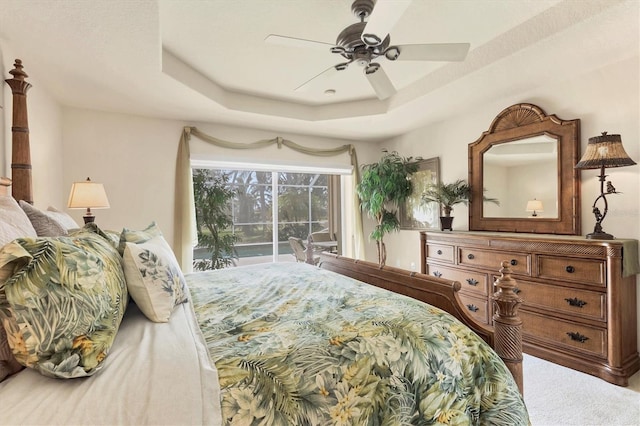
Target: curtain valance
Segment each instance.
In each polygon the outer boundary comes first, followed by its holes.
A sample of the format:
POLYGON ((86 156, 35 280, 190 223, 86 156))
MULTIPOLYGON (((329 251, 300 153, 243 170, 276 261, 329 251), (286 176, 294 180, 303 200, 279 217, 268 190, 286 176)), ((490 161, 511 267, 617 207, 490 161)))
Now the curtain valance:
POLYGON ((191 271, 193 259, 193 249, 197 244, 197 235, 190 154, 189 142, 192 135, 208 143, 227 149, 258 149, 275 145, 280 149, 285 147, 307 155, 326 157, 349 153, 353 170, 353 190, 356 216, 355 221, 355 256, 359 259, 364 242, 359 202, 356 195, 355 186, 359 181, 359 171, 355 147, 349 144, 334 148, 320 149, 302 146, 292 141, 279 137, 261 140, 251 143, 241 143, 226 141, 201 132, 195 127, 185 126, 181 135, 178 150, 176 170, 175 208, 174 231, 174 250, 177 258, 185 272, 191 271))

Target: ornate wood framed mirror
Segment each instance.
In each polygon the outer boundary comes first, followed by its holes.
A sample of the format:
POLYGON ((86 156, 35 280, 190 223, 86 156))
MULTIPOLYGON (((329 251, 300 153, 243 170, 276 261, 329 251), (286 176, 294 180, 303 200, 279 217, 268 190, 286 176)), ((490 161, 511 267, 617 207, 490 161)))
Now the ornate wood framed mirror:
POLYGON ((563 120, 553 115, 546 115, 542 109, 532 104, 523 103, 511 106, 502 111, 493 121, 489 129, 476 141, 469 145, 469 180, 472 192, 469 214, 469 229, 476 231, 520 232, 577 235, 581 234, 580 221, 580 171, 573 166, 579 161, 580 139, 580 119, 563 120), (483 197, 499 199, 500 205, 480 201, 483 197))

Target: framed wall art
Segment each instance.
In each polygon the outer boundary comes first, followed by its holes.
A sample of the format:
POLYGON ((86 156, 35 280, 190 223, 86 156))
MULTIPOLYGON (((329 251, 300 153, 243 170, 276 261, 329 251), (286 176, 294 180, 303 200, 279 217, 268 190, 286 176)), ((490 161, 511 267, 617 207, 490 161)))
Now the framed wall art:
POLYGON ((413 192, 399 208, 400 224, 400 229, 411 230, 439 229, 440 206, 436 202, 428 203, 423 203, 421 199, 422 194, 428 186, 439 182, 439 157, 436 157, 418 161, 418 171, 411 176, 411 180, 413 184, 413 192))

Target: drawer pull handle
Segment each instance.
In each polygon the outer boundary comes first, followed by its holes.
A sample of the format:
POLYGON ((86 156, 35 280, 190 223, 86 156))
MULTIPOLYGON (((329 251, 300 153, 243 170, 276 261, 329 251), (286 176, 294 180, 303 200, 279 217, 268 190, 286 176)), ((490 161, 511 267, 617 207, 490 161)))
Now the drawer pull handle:
POLYGON ((468 310, 473 311, 471 312, 476 312, 480 309, 478 307, 472 304, 468 304, 467 306, 468 310))
POLYGON ((581 343, 582 343, 586 342, 589 338, 589 337, 579 334, 581 333, 575 332, 569 332, 565 333, 571 338, 571 340, 577 341, 581 343))
POLYGON ((467 278, 466 281, 469 285, 476 286, 477 286, 479 282, 473 278, 467 278))
POLYGON ((467 257, 469 260, 473 260, 475 257, 474 255, 470 253, 470 254, 467 255, 467 257))
POLYGON ((516 295, 517 294, 521 293, 521 290, 519 288, 515 287, 514 289, 513 287, 513 291, 516 295))
POLYGON ((438 271, 434 271, 433 274, 436 277, 440 278, 442 275, 442 273, 438 271))
POLYGON ((437 250, 437 252, 435 252, 439 255, 442 255, 442 250, 437 250))
POLYGON ((583 306, 587 304, 587 302, 581 300, 575 297, 573 298, 565 298, 565 301, 571 306, 582 308, 583 306))
POLYGON ((575 272, 575 268, 573 266, 569 265, 568 267, 567 265, 565 269, 567 273, 573 273, 575 272))
POLYGON ((511 266, 516 266, 518 263, 519 262, 515 259, 512 259, 510 262, 511 266))

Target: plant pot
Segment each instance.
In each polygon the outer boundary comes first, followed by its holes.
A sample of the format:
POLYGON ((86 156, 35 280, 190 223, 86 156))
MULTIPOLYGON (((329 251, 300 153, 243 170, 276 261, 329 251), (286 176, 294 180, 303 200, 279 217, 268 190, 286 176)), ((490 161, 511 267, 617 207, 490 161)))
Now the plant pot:
POLYGON ((447 230, 452 231, 452 224, 454 217, 450 216, 441 216, 440 219, 440 225, 441 231, 447 230))

